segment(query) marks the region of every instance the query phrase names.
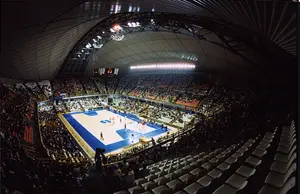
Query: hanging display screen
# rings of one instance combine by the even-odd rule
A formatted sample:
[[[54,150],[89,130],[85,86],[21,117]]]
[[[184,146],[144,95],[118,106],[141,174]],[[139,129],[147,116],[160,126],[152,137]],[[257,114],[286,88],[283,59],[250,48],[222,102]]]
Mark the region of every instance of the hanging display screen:
[[[98,68],[94,69],[94,70],[93,74],[97,76],[97,75],[104,76],[102,75],[107,76],[114,76],[118,75],[119,71],[119,68]]]

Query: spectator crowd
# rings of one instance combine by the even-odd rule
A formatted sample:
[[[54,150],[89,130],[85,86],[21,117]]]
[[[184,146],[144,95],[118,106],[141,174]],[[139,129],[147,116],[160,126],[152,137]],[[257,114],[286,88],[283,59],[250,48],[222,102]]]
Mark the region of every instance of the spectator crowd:
[[[146,166],[154,162],[160,161],[164,158],[191,152],[210,149],[217,145],[227,145],[250,136],[257,136],[259,126],[256,122],[260,115],[256,115],[252,109],[255,102],[254,93],[238,89],[229,88],[219,84],[213,84],[198,80],[193,76],[177,74],[179,75],[126,75],[119,80],[115,78],[104,81],[100,79],[80,79],[56,80],[41,84],[24,85],[20,87],[0,85],[0,100],[2,105],[0,110],[1,126],[0,130],[1,146],[1,182],[1,192],[10,193],[15,190],[25,193],[98,193],[112,192],[132,186],[134,180],[147,174]],[[165,122],[171,124],[181,124],[187,121],[192,122],[195,127],[187,127],[181,130],[176,134],[169,134],[155,141],[148,142],[141,146],[133,148],[121,154],[109,156],[103,156],[99,165],[90,167],[90,159],[86,157],[58,117],[56,113],[77,110],[93,109],[101,106],[98,97],[86,97],[69,100],[56,100],[39,104],[35,113],[32,106],[35,102],[47,99],[53,94],[55,98],[63,94],[70,96],[76,96],[98,93],[112,93],[135,96],[153,100],[169,102],[172,106],[164,104],[126,97],[120,97],[117,106],[129,112],[146,116],[148,122]],[[41,148],[36,147],[36,151],[45,152],[41,157],[31,157],[24,148],[24,127],[32,123],[33,118],[38,118]],[[189,103],[193,109],[193,122],[188,111],[172,105]]]
[[[0,98],[1,104],[0,115],[1,125],[0,129],[1,147],[1,193],[13,193],[15,190],[23,193],[56,193],[60,192],[75,193],[82,193],[82,187],[79,180],[81,180],[86,174],[87,164],[76,165],[75,163],[61,163],[55,160],[50,160],[44,161],[41,159],[32,157],[26,152],[25,148],[26,144],[23,140],[25,125],[29,124],[29,120],[34,114],[31,109],[30,93],[23,89],[14,88],[14,91],[3,85],[0,85]]]

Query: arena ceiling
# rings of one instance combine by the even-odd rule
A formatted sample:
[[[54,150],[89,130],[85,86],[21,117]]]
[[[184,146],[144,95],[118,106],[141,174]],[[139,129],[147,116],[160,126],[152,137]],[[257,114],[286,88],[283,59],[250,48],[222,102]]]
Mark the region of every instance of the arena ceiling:
[[[240,57],[229,52],[225,49],[217,45],[201,40],[196,39],[192,36],[190,36],[163,31],[159,32],[144,31],[134,34],[129,34],[124,37],[123,41],[110,41],[93,55],[85,71],[86,75],[91,75],[94,68],[109,66],[120,68],[127,67],[131,65],[135,65],[170,62],[186,62],[196,64],[201,71],[215,73],[222,71],[231,72],[246,71],[251,69],[251,65]],[[209,38],[220,42],[216,36],[213,33]],[[255,53],[248,53],[248,57],[250,55],[255,56]]]
[[[264,65],[268,63],[262,55],[263,52],[275,59],[282,54],[282,60],[288,61],[296,56],[296,6],[292,1],[266,0],[242,1],[196,0],[126,0],[114,1],[110,0],[94,1],[73,0],[67,1],[50,1],[26,0],[24,1],[1,1],[2,17],[1,15],[3,33],[2,34],[0,76],[25,80],[36,80],[51,79],[61,74],[66,74],[65,70],[71,68],[70,74],[77,73],[77,75],[89,74],[94,67],[109,65],[122,68],[134,64],[153,62],[176,61],[174,60],[187,61],[198,59],[194,62],[203,70],[211,72],[219,71],[234,72],[246,72],[254,66]],[[239,50],[238,53],[230,52],[225,47],[229,43],[211,33],[207,38],[219,44],[219,45],[182,34],[177,34],[167,31],[152,32],[148,31],[127,34],[122,42],[108,41],[102,48],[97,50],[84,64],[79,58],[75,63],[70,63],[70,59],[80,46],[79,42],[97,25],[117,13],[121,14],[128,12],[155,12],[185,14],[194,15],[221,21],[226,24],[248,30],[259,35],[254,38],[259,43],[255,49],[262,47],[275,48],[268,53],[262,49],[260,53],[255,53],[251,47]],[[252,61],[245,60],[244,56]],[[231,29],[236,32],[238,28]],[[269,46],[270,42],[274,45]]]

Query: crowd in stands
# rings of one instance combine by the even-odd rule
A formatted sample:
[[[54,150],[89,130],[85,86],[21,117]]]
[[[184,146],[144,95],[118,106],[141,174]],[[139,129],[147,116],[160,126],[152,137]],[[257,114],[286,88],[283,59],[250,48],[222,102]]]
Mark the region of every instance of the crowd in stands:
[[[177,75],[173,75],[174,77],[174,81],[172,83],[171,87],[176,90],[176,89],[178,90],[182,90],[183,88],[183,90],[188,87],[191,83],[193,79],[193,77],[189,74],[179,74]],[[195,77],[194,79],[196,79]]]
[[[79,100],[79,102],[84,109],[94,109],[99,107],[100,106],[98,102],[97,103],[98,99],[96,98],[83,98]]]
[[[209,92],[211,88],[210,84],[205,81],[202,80],[197,77],[194,77],[190,82],[184,92],[180,91],[176,101],[176,104],[179,104],[191,107],[194,109],[196,109],[201,101],[203,100],[205,95]]]
[[[68,90],[68,86],[67,88],[64,82],[64,80],[60,80],[56,79],[58,80],[53,80],[51,84],[52,84],[52,88],[54,96],[59,96],[63,94],[66,94]]]
[[[91,109],[99,108],[100,106],[97,97],[90,97],[86,98],[82,97],[84,98],[77,98],[66,100],[61,100],[55,101],[54,105],[51,104],[50,106],[54,106],[56,111],[58,112],[65,113],[63,112],[81,111]],[[46,106],[44,105],[39,108],[44,109],[46,108],[49,109],[49,106]]]
[[[93,79],[89,78],[83,78],[82,81],[84,87],[86,92],[86,94],[90,95],[94,94],[98,94],[100,92],[98,91]]]
[[[147,105],[137,100],[124,97],[119,99],[118,107],[122,107],[122,109],[126,110],[128,112],[137,113],[141,113],[141,112],[145,107]]]
[[[41,89],[45,95],[47,99],[51,98],[53,94],[52,93],[51,85],[50,81],[46,80],[47,81],[38,82],[38,84]]]
[[[39,112],[50,111],[55,108],[55,107],[52,101],[46,101],[44,102],[38,102],[37,105],[37,111]]]
[[[118,94],[123,95],[124,91],[125,93],[126,87],[129,83],[130,81],[130,80],[128,75],[124,75],[126,76],[122,76],[119,80],[118,86],[115,92],[115,94]]]
[[[37,84],[33,82],[29,83],[27,83],[23,84],[27,87],[29,94],[30,92],[30,96],[35,98],[39,101],[42,101],[47,99],[45,95]]]
[[[93,94],[118,94],[127,95],[176,104],[178,104],[196,109],[205,95],[210,90],[210,86],[206,80],[200,82],[197,75],[192,76],[188,74],[172,74],[136,75],[135,74],[122,76],[120,79],[115,77],[107,78],[85,78],[81,79],[77,78],[67,79],[57,79],[52,81],[52,85],[49,81],[44,81],[36,83],[27,83],[18,85],[18,90],[23,90],[30,93],[31,97],[36,97],[39,101],[51,98],[53,94],[56,97],[63,96],[68,97]]]
[[[39,111],[39,125],[41,136],[41,140],[47,151],[49,156],[56,160],[66,161],[70,162],[74,162],[74,161],[78,163],[85,160],[85,156],[81,153],[80,149],[74,141],[75,141],[71,136],[64,125],[60,120],[57,115],[54,109],[47,110],[43,109],[46,111]]]
[[[234,105],[238,104],[240,106],[246,109],[250,106],[242,102],[247,101],[254,101],[254,95],[255,94],[250,91],[242,91],[241,89],[224,87],[224,86],[217,84],[215,84],[211,90],[210,94],[206,96],[206,97],[203,101],[203,102],[199,107],[199,112],[200,112],[208,116],[212,114],[217,114],[217,113],[232,109]]]
[[[147,75],[139,76],[135,75],[127,76],[122,77],[117,88],[116,93],[126,95],[167,102],[169,103],[180,104],[186,106],[193,107],[195,110],[203,97],[210,90],[210,85],[207,85],[205,81],[197,81],[199,77],[194,77],[190,75],[184,74],[161,74],[155,75]]]
[[[85,93],[82,85],[79,79],[71,78],[73,79],[66,79],[54,80],[52,83],[53,88],[53,92],[55,96],[59,96],[63,94],[70,97],[71,96],[77,96],[84,95]]]
[[[129,95],[136,96],[142,92],[138,90],[140,89],[139,88],[144,86],[142,85],[143,81],[147,78],[144,76],[138,76],[134,75],[126,87],[126,89],[123,94],[125,95]]]
[[[96,108],[100,105],[95,98],[84,98],[64,101],[46,102],[38,106],[38,115],[34,115],[33,103],[41,98],[35,98],[44,92],[46,98],[51,96],[51,85],[44,84],[39,90],[21,86],[15,87],[0,85],[0,114],[1,126],[0,130],[1,146],[1,193],[12,193],[15,189],[25,193],[110,193],[133,186],[134,179],[146,176],[149,172],[145,167],[150,164],[159,161],[164,158],[176,156],[193,151],[210,150],[216,146],[220,147],[232,144],[244,139],[257,136],[263,130],[275,127],[271,124],[264,125],[265,120],[275,121],[277,117],[273,115],[272,111],[256,114],[260,110],[255,102],[254,93],[237,89],[233,89],[217,84],[212,87],[197,81],[187,75],[150,75],[148,76],[131,76],[123,77],[118,83],[117,79],[112,79],[106,83],[101,80],[90,80],[81,82],[77,79],[57,80],[52,81],[53,95],[58,96],[63,93],[72,96],[90,94],[94,92],[107,93],[105,85],[109,93],[114,93],[127,95],[139,93],[138,97],[150,98],[155,95],[154,99],[174,103],[181,101],[201,100],[199,111],[196,115],[197,121],[195,127],[183,129],[180,133],[162,137],[156,141],[149,142],[141,146],[133,148],[118,155],[103,157],[101,163],[95,167],[89,169],[90,163],[58,117],[56,113],[84,109]],[[166,121],[170,123],[184,123],[185,111],[135,99],[127,98],[122,98],[118,106],[129,112],[143,114],[148,117],[148,121],[152,119]],[[24,129],[35,116],[39,119],[39,131],[42,145],[48,157],[47,161],[40,160],[29,156],[24,149]],[[118,162],[112,165],[106,165],[113,162]],[[203,94],[207,95],[203,100]],[[169,141],[163,144],[158,143]]]
[[[165,122],[171,123],[178,119],[182,118],[183,113],[182,112],[182,111],[174,109],[175,108],[170,108],[154,104],[156,105],[150,105],[148,109],[146,109],[143,113],[149,117],[155,119],[162,121],[167,121]]]
[[[99,90],[100,94],[107,94],[105,83],[105,80],[100,78],[95,78],[94,81],[98,90]]]
[[[79,180],[83,178],[86,172],[86,168],[84,164],[79,166],[74,163],[67,163],[63,164],[51,159],[45,163],[35,158],[29,157],[24,148],[25,145],[23,140],[24,132],[24,128],[27,124],[27,119],[32,116],[31,107],[28,94],[25,90],[22,90],[17,93],[0,84],[0,96],[1,106],[0,115],[1,125],[0,129],[1,147],[1,193],[12,193],[15,191],[19,191],[23,193],[56,193],[60,192],[82,193],[82,187]]]
[[[136,86],[140,76],[136,75],[125,75],[120,78],[118,86],[115,93],[118,94],[124,95],[128,95],[128,94],[134,87],[135,86]]]
[[[112,78],[108,78],[107,81],[107,90],[109,94],[114,94],[115,92],[115,90],[117,86],[118,82],[118,78],[114,77],[110,77]]]
[[[67,112],[68,108],[67,110],[65,103],[62,101],[56,101],[54,104],[54,106],[57,112]]]
[[[68,100],[64,101],[65,105],[67,108],[68,111],[69,109],[69,112],[78,111],[82,110],[82,107],[78,100],[72,99],[70,100]]]
[[[81,84],[80,79],[67,79],[65,80],[66,86],[70,86],[69,91],[68,89],[69,96],[80,96],[85,94],[82,83]]]
[[[183,122],[184,117],[186,114],[184,110],[177,109],[176,107],[163,106],[163,105],[135,99],[123,97],[124,98],[120,98],[120,103],[119,101],[118,107],[119,107],[128,112],[131,112],[145,117],[146,120],[151,120],[160,123],[171,124],[175,123],[177,127],[182,127],[184,120]],[[188,123],[191,120],[187,119]]]

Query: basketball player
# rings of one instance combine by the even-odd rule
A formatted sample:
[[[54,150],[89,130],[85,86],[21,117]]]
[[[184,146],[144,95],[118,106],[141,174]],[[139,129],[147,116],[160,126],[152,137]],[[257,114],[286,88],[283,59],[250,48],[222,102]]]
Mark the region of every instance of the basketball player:
[[[102,131],[101,133],[100,131],[100,139],[103,140],[104,140],[103,135]]]
[[[133,144],[134,141],[134,133],[131,134],[132,142]]]

